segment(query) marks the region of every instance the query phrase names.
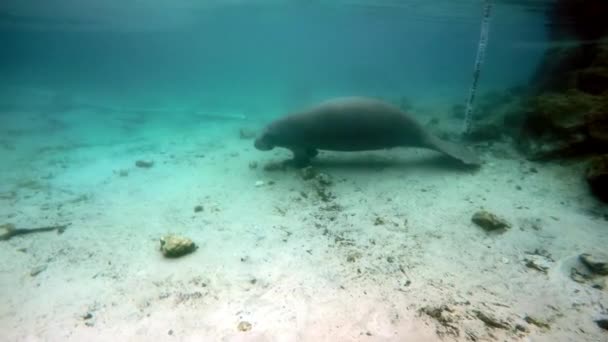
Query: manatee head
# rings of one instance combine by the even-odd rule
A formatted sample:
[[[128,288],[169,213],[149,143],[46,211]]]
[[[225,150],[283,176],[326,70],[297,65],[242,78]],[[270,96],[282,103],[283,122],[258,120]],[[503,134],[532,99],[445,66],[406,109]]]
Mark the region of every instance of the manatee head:
[[[264,151],[272,150],[276,145],[274,141],[273,135],[267,130],[260,135],[256,138],[254,144],[255,148],[259,150]]]

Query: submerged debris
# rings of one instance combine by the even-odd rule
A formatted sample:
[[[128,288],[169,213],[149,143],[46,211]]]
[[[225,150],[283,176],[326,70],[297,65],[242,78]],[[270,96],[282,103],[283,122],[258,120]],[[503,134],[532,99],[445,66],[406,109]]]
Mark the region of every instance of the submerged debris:
[[[496,215],[484,210],[476,212],[472,217],[471,220],[476,224],[485,230],[490,231],[505,230],[511,227],[511,224]]]
[[[13,237],[18,235],[22,235],[34,233],[44,232],[56,230],[58,234],[62,234],[69,225],[69,224],[53,226],[49,226],[36,228],[17,228],[12,224],[9,223],[0,225],[0,240],[7,240]]]
[[[524,319],[527,323],[534,325],[538,327],[546,329],[550,329],[550,324],[545,321],[536,317],[531,316],[527,315]]]
[[[160,249],[162,253],[165,257],[172,258],[180,257],[187,254],[191,253],[196,250],[197,247],[191,239],[174,235],[167,235],[160,238]]]

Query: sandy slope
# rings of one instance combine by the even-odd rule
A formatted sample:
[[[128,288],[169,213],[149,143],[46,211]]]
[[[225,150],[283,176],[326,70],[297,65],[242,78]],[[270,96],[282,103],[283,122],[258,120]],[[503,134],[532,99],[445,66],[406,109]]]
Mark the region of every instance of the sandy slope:
[[[462,170],[431,152],[416,150],[344,154],[322,153],[313,168],[330,176],[333,184],[319,188],[315,180],[304,180],[296,170],[266,171],[263,166],[289,156],[283,151],[263,153],[252,149],[250,140],[238,139],[239,122],[183,123],[172,128],[161,122],[113,122],[105,122],[118,133],[112,135],[96,127],[98,134],[71,123],[49,136],[15,130],[3,139],[1,176],[0,219],[23,228],[68,222],[72,224],[63,234],[39,233],[0,242],[0,327],[5,340],[18,341],[161,341],[413,341],[460,340],[600,341],[607,336],[594,322],[608,307],[608,293],[570,280],[570,270],[580,252],[598,252],[608,244],[605,209],[590,199],[582,181],[570,166],[533,164],[520,159],[507,148],[481,149],[486,165],[479,171]],[[175,260],[164,259],[158,251],[159,237],[168,232],[189,236],[200,246],[194,254]],[[471,215],[482,207],[508,220],[514,227],[501,234],[489,234],[470,222]],[[525,266],[524,258],[537,249],[550,266],[547,275]],[[508,325],[507,329],[491,328],[479,319],[478,311]],[[548,330],[523,321],[527,314],[550,323]],[[133,165],[137,159],[154,160],[154,167],[144,170]],[[443,322],[425,314],[443,305]],[[252,330],[244,332],[237,328],[241,322],[249,322]],[[47,268],[34,277],[29,272],[41,264]],[[318,192],[335,196],[323,202]],[[130,134],[122,135],[115,128],[120,127]],[[195,214],[196,204],[205,209]],[[525,331],[514,329],[519,323]]]

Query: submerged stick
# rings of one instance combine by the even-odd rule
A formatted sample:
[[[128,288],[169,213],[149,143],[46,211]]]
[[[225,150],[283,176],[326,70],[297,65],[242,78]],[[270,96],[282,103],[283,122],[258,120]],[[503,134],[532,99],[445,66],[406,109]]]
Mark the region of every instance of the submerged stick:
[[[61,225],[40,227],[34,228],[17,228],[12,224],[6,224],[0,225],[0,241],[4,240],[8,240],[13,237],[18,235],[22,235],[34,233],[44,232],[56,230],[59,234],[63,233],[70,224]]]
[[[466,105],[464,122],[463,133],[466,135],[470,133],[472,128],[473,114],[473,105],[483,62],[485,58],[485,54],[488,38],[491,15],[492,4],[492,0],[484,0],[484,8],[481,26],[480,38],[479,40],[477,53],[474,66],[473,79]]]

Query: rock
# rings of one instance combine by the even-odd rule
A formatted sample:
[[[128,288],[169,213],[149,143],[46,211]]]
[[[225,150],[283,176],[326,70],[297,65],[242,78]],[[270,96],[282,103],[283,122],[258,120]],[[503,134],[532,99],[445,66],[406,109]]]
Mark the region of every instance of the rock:
[[[249,169],[257,169],[258,165],[259,164],[255,161],[250,161],[248,165],[249,167]]]
[[[14,225],[10,223],[8,223],[0,225],[0,241],[4,240],[8,240],[10,238],[14,235],[14,230],[16,229]]]
[[[595,321],[598,326],[603,329],[608,330],[608,319],[599,319]]]
[[[603,155],[592,158],[587,168],[585,176],[588,183],[593,194],[599,198],[600,200],[608,202],[608,154]]]
[[[167,235],[160,238],[160,250],[164,256],[170,258],[174,258],[182,256],[191,253],[196,250],[197,247],[192,240],[187,238],[174,235]]]
[[[261,187],[265,185],[267,183],[263,182],[265,181],[259,180],[255,182],[255,187]]]
[[[194,207],[194,212],[197,213],[204,211],[204,207],[202,205],[198,205]]]
[[[476,224],[484,229],[484,230],[489,231],[504,230],[509,228],[512,226],[508,222],[489,212],[484,210],[476,212],[472,217],[471,220]]]
[[[135,163],[136,166],[140,168],[149,168],[153,167],[154,163],[153,161],[149,160],[137,160]]]
[[[593,273],[601,275],[608,275],[608,255],[604,253],[598,253],[592,254],[588,253],[584,253],[579,256],[580,261],[588,267]]]
[[[251,330],[252,328],[252,324],[246,321],[242,321],[238,324],[237,328],[239,331],[246,332]]]

